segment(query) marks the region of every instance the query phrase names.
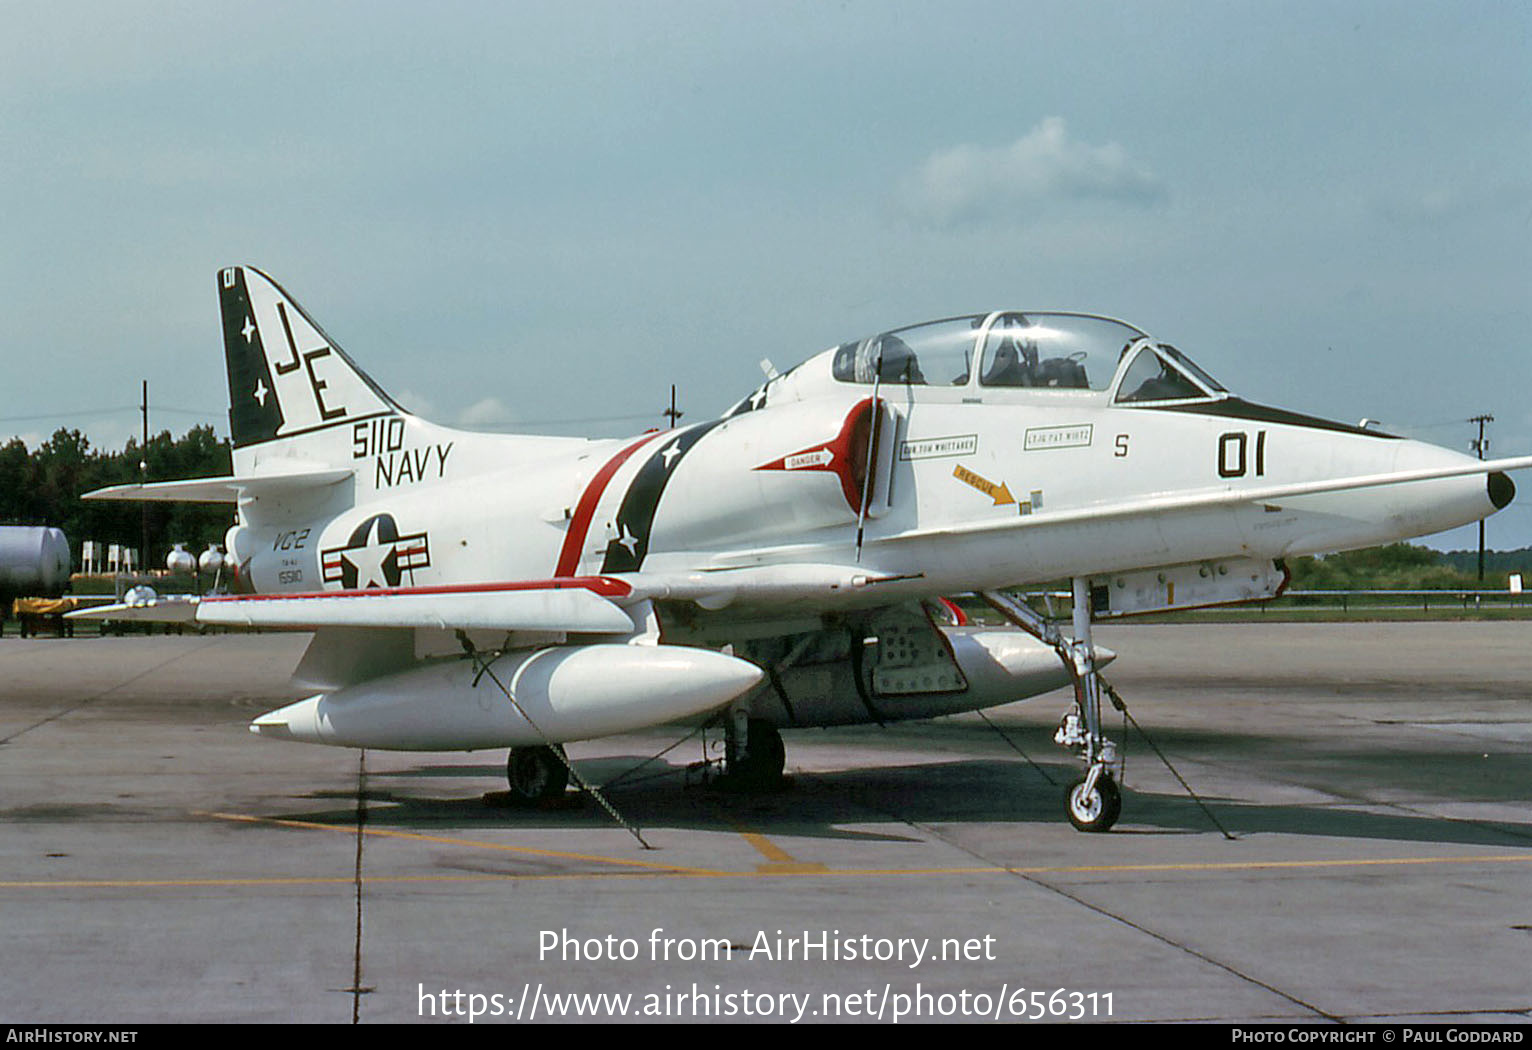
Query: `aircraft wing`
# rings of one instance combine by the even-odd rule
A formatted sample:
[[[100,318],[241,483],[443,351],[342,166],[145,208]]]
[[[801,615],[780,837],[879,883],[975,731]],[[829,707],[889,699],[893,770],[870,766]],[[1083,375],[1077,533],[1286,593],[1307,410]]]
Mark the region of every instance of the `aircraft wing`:
[[[818,608],[836,604],[874,584],[915,578],[872,573],[853,566],[829,564],[794,564],[682,573],[638,573],[625,576],[565,577],[535,581],[299,593],[208,596],[200,599],[175,595],[83,609],[67,615],[75,619],[194,623],[200,625],[308,629],[336,627],[522,630],[598,634],[630,634],[638,627],[626,608],[646,600],[682,599],[714,611],[739,601],[753,605]]]
[[[149,600],[93,606],[65,613],[65,618],[85,620],[104,620],[136,622],[196,624],[199,603],[198,597],[182,595],[168,595]]]
[[[604,577],[581,577],[517,583],[431,587],[395,588],[275,595],[221,595],[192,600],[170,596],[153,601],[97,607],[70,614],[70,618],[195,623],[203,625],[311,629],[338,627],[520,630],[602,634],[632,634],[636,623],[616,601],[631,598],[633,589],[622,581]]]

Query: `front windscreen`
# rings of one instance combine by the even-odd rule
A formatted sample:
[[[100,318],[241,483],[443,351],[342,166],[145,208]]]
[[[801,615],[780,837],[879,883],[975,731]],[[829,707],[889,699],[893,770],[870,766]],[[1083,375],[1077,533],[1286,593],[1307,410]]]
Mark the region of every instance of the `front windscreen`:
[[[1162,355],[1175,362],[1178,367],[1190,375],[1211,392],[1220,393],[1226,392],[1225,388],[1214,379],[1177,348],[1169,344],[1159,344],[1158,348]]]
[[[1108,319],[1078,315],[1005,313],[995,318],[986,333],[979,379],[982,386],[1066,390],[1106,390],[1126,349],[1145,335],[1128,325]]]
[[[1207,398],[1225,391],[1214,380],[1173,347],[1164,344],[1154,347],[1146,343],[1138,350],[1123,375],[1115,400],[1120,403],[1127,403]]]

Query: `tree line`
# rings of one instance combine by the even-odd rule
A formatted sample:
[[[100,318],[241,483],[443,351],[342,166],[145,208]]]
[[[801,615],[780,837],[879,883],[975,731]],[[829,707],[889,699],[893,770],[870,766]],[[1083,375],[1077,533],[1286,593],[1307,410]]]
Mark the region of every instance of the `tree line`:
[[[230,445],[216,436],[211,426],[201,425],[176,438],[167,430],[151,437],[145,446],[135,436],[118,452],[95,449],[80,430],[61,428],[33,451],[18,436],[0,447],[0,524],[53,526],[64,530],[77,568],[80,563],[83,540],[140,548],[146,519],[149,547],[144,567],[164,568],[166,554],[178,542],[196,555],[211,543],[221,545],[234,516],[231,504],[149,503],[80,500],[84,493],[103,487],[136,482],[144,477],[139,463],[147,464],[147,481],[228,475],[233,470]]]
[[[1503,552],[1491,552],[1486,558],[1486,575],[1481,586],[1477,576],[1477,554],[1473,551],[1438,552],[1429,548],[1403,543],[1389,545],[1317,557],[1306,556],[1288,560],[1292,575],[1291,588],[1298,590],[1465,590],[1506,588],[1509,574],[1518,571],[1532,584],[1532,548]]]

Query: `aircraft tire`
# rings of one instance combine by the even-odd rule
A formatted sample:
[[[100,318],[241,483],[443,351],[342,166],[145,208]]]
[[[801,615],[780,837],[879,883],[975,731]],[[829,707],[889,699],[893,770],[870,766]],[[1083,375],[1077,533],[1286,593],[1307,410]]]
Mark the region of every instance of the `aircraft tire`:
[[[777,729],[765,720],[751,719],[747,731],[747,753],[743,761],[733,763],[726,773],[727,777],[737,788],[745,790],[769,790],[781,785],[785,763],[785,746]]]
[[[750,721],[748,728],[748,750],[752,758],[751,764],[756,767],[757,775],[768,783],[775,783],[781,779],[785,766],[785,745],[777,729],[768,722],[758,719]]]
[[[550,746],[511,748],[507,762],[507,780],[511,798],[519,803],[534,804],[562,797],[567,787],[569,771]]]
[[[1104,773],[1097,778],[1094,790],[1088,794],[1083,790],[1087,778],[1083,776],[1069,785],[1065,793],[1066,812],[1070,821],[1076,829],[1085,832],[1105,832],[1114,826],[1121,812],[1121,792],[1110,774]]]

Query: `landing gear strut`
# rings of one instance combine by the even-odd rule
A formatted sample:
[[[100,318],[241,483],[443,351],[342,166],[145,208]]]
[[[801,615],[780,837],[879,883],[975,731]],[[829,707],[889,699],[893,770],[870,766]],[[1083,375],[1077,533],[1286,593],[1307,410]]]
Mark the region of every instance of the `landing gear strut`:
[[[567,787],[569,776],[568,768],[551,746],[515,747],[510,752],[507,763],[507,778],[511,799],[526,804],[535,804],[562,797]]]
[[[1072,824],[1080,831],[1105,832],[1115,824],[1121,812],[1121,794],[1110,769],[1117,761],[1116,746],[1104,736],[1101,726],[1101,685],[1096,670],[1091,628],[1091,612],[1088,579],[1076,576],[1073,581],[1073,639],[1065,644],[1075,677],[1076,705],[1066,716],[1054,738],[1061,745],[1079,747],[1087,769],[1085,776],[1072,783],[1065,793],[1066,811]]]
[[[1081,831],[1105,832],[1115,824],[1121,812],[1121,793],[1111,770],[1119,763],[1115,745],[1103,735],[1101,724],[1102,685],[1097,673],[1091,634],[1091,611],[1088,579],[1077,577],[1073,579],[1073,638],[1065,639],[1055,625],[1012,596],[997,591],[982,592],[982,597],[1014,624],[1055,648],[1069,667],[1075,682],[1075,706],[1065,715],[1053,738],[1057,744],[1078,749],[1087,769],[1085,775],[1071,784],[1065,793],[1066,812],[1072,824]]]

